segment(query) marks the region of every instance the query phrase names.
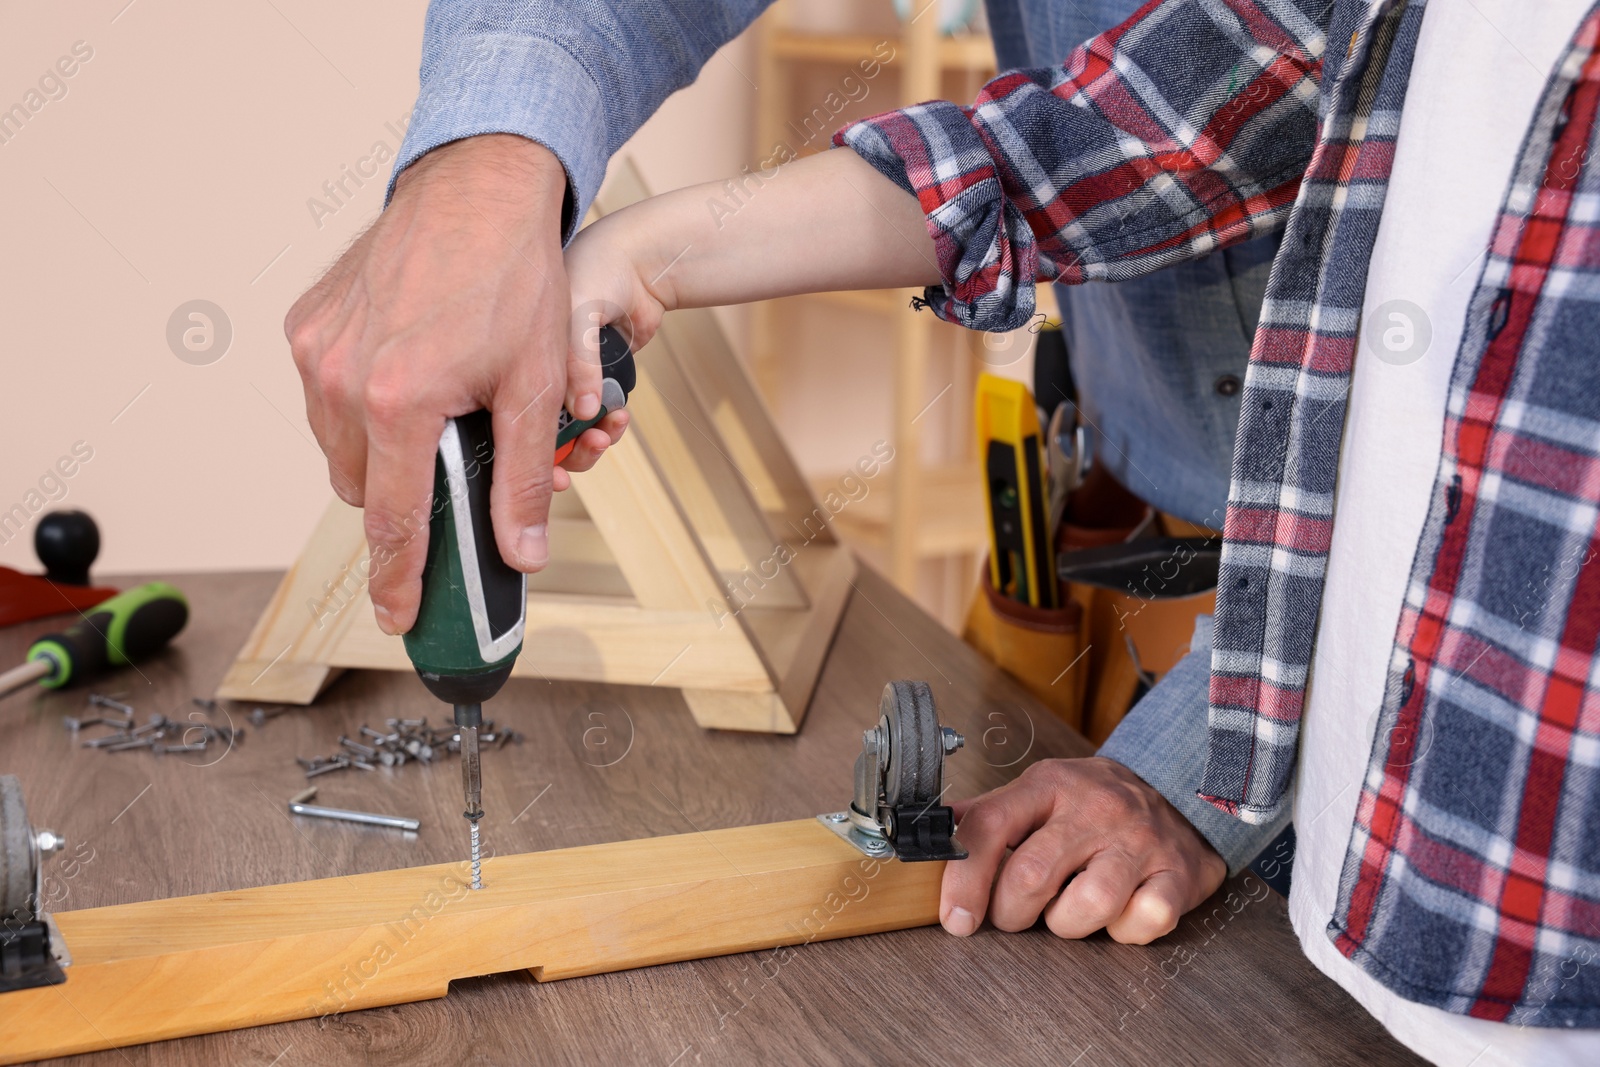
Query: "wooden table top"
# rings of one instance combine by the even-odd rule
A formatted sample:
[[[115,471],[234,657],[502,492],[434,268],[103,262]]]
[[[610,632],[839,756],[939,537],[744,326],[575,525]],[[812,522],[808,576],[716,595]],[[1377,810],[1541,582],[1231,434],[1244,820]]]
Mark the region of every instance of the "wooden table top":
[[[90,1064],[534,1063],[754,1063],[1359,1064],[1420,1063],[1300,955],[1283,900],[1250,875],[1234,879],[1155,947],[1120,946],[1104,935],[1064,942],[1041,927],[1016,935],[986,929],[963,941],[931,928],[804,945],[776,966],[769,954],[738,955],[540,985],[523,972],[455,982],[448,998],[82,1056]],[[791,738],[700,731],[673,690],[513,679],[484,713],[524,733],[525,742],[483,754],[485,837],[496,852],[526,851],[807,817],[848,803],[853,761],[887,680],[918,677],[931,683],[944,722],[964,732],[969,744],[949,762],[954,797],[971,795],[1006,781],[1035,759],[1088,754],[1090,745],[870,571],[861,573],[800,733]],[[294,758],[332,753],[340,736],[391,717],[449,718],[412,675],[352,672],[314,704],[251,727],[247,705],[230,709],[247,734],[225,757],[108,753],[76,746],[60,719],[85,711],[85,689],[13,696],[0,705],[0,771],[20,776],[32,821],[93,849],[93,857],[46,890],[58,911],[462,859],[467,845],[455,762],[319,776],[317,803],[416,816],[424,823],[417,835],[290,817],[285,801],[307,784]],[[180,575],[193,617],[172,651],[91,688],[124,695],[141,715],[188,716],[191,697],[210,695],[277,583],[275,573]],[[0,630],[0,665],[19,662],[30,640],[62,624],[60,618]]]

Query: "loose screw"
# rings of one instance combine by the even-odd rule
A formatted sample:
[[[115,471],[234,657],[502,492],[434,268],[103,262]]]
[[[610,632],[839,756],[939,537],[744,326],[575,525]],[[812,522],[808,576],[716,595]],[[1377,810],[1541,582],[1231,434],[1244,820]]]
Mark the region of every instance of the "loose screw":
[[[307,779],[334,771],[346,769],[350,766],[350,762],[341,757],[333,761],[306,769],[305,775]]]
[[[281,707],[269,710],[257,706],[251,712],[249,716],[250,721],[258,727],[263,726],[266,721],[288,712],[292,708],[286,707]]]

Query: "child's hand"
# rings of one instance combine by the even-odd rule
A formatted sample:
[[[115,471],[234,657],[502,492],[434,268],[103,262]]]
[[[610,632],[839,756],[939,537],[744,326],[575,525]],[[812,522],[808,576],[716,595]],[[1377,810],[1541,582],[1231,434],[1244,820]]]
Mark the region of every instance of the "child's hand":
[[[564,258],[569,277],[571,306],[569,344],[572,359],[599,366],[599,329],[609,325],[619,330],[635,353],[654,336],[666,308],[641,280],[638,251],[626,238],[631,229],[618,214],[601,219],[582,229],[566,250]],[[608,446],[619,441],[629,422],[629,413],[624,409],[607,413],[601,423],[581,434],[571,455],[555,473],[555,488],[562,491],[571,483],[566,471],[588,471]]]
[[[573,358],[599,365],[599,328],[609,325],[621,332],[636,353],[652,339],[672,301],[671,286],[643,240],[636,239],[648,218],[647,212],[626,209],[598,220],[580,231],[564,253],[569,278],[571,305],[571,343]]]

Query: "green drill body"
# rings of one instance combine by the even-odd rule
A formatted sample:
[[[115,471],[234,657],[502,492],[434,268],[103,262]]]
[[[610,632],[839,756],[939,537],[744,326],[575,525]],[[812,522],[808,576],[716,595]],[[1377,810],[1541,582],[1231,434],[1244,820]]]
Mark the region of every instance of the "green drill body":
[[[452,706],[459,735],[465,807],[471,838],[472,888],[482,888],[478,823],[483,816],[478,731],[482,721],[481,704],[496,694],[508,678],[523,642],[526,579],[501,560],[488,512],[493,466],[493,446],[489,412],[482,411],[448,421],[436,463],[435,489],[418,616],[403,642],[419,676],[433,694]]]
[[[473,888],[480,888],[478,823],[482,816],[478,731],[482,722],[481,705],[503,687],[522,648],[526,603],[526,577],[502,561],[490,518],[490,489],[493,478],[494,451],[491,413],[482,410],[447,421],[436,460],[435,487],[418,617],[404,639],[405,648],[424,684],[440,699],[452,705],[459,734],[467,818],[471,826]],[[636,382],[634,361],[626,339],[610,325],[600,330],[599,345],[603,374],[600,413],[588,420],[575,420],[564,410],[558,423],[556,462],[561,459],[584,430],[598,422],[607,411],[623,407]]]

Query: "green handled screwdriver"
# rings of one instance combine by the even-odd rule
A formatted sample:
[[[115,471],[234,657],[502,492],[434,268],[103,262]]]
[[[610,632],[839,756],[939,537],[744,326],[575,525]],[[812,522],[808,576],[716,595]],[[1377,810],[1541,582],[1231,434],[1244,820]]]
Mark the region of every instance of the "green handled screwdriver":
[[[478,730],[483,721],[481,706],[502,688],[522,647],[526,610],[526,577],[503,562],[494,535],[489,507],[494,457],[491,413],[482,410],[447,421],[436,459],[434,499],[418,617],[403,641],[420,679],[435,696],[453,706],[459,741],[470,843],[472,889],[482,889],[479,819],[483,818]],[[558,425],[557,462],[569,452],[576,437],[610,411],[624,406],[636,380],[632,356],[622,336],[609,326],[601,330],[603,383],[601,411],[591,420],[576,420],[563,410]]]
[[[188,605],[181,591],[166,582],[150,582],[123,592],[91,608],[82,618],[64,631],[42,637],[30,646],[23,665],[0,674],[0,698],[35,682],[47,688],[59,688],[111,668],[126,665],[148,657],[163,648],[184,628],[188,618]]]

